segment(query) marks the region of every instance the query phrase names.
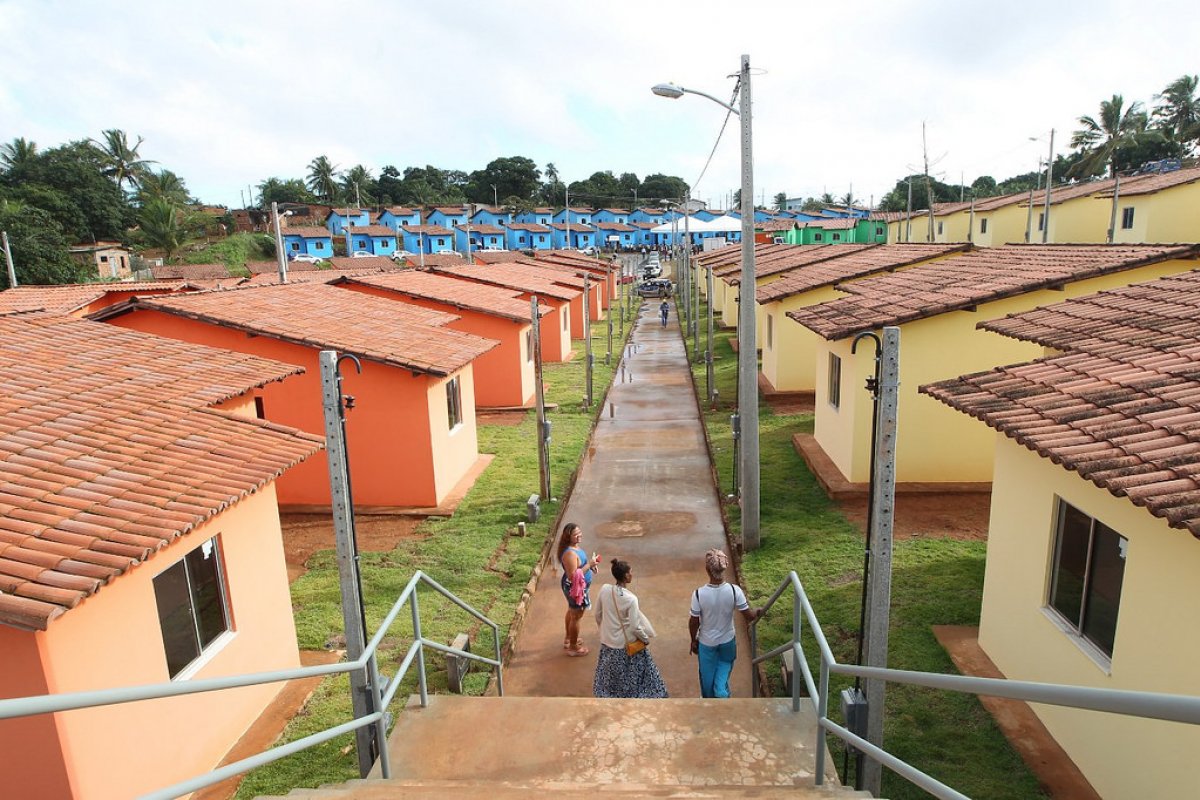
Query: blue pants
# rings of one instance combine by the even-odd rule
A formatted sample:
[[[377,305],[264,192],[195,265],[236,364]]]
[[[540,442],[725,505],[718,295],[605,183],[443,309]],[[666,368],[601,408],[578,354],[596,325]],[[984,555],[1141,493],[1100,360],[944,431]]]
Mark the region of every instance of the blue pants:
[[[736,638],[725,643],[715,646],[698,645],[699,676],[702,698],[730,698],[729,679],[737,655]]]

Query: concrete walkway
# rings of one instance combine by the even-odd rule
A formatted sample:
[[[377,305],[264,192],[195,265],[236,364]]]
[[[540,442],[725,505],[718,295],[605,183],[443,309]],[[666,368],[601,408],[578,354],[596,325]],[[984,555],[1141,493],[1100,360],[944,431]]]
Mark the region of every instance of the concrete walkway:
[[[689,654],[688,618],[691,592],[707,581],[702,554],[711,547],[726,547],[717,495],[674,306],[667,327],[661,327],[657,314],[658,300],[644,302],[621,367],[619,367],[563,520],[583,526],[583,548],[603,558],[592,589],[593,598],[601,585],[612,582],[609,565],[615,557],[630,561],[634,575],[631,587],[659,634],[650,647],[672,697],[699,697],[696,658]],[[592,651],[587,657],[568,657],[563,649],[566,602],[559,587],[560,571],[557,566],[544,569],[505,677],[506,693],[513,695],[589,697],[599,644],[595,618],[589,610],[582,622],[583,641]],[[746,631],[738,620],[738,658],[731,686],[735,697],[750,697],[750,672]]]

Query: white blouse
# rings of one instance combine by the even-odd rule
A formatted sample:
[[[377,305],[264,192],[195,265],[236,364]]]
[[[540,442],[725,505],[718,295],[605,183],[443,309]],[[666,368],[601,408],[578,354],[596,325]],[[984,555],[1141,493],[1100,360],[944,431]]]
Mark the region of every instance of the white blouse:
[[[656,634],[650,622],[640,611],[637,596],[628,590],[611,584],[605,584],[596,595],[594,603],[596,621],[600,631],[600,640],[603,645],[614,648],[623,649],[626,642],[636,638],[648,643]],[[624,630],[628,632],[628,640],[622,628],[622,619],[624,623]]]

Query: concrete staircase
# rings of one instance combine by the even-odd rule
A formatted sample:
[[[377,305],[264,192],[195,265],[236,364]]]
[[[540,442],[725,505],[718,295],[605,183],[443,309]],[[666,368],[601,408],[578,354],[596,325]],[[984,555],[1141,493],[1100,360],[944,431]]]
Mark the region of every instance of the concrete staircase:
[[[556,798],[585,798],[599,794],[616,798],[841,798],[871,796],[838,786],[832,760],[826,760],[826,786],[813,787],[815,719],[811,712],[792,713],[789,700],[738,699],[600,700],[589,698],[536,697],[474,698],[438,694],[424,710],[413,697],[388,740],[393,779],[370,778],[322,788],[293,790],[287,797],[335,800],[381,800],[395,798],[451,798],[509,800],[552,791]]]

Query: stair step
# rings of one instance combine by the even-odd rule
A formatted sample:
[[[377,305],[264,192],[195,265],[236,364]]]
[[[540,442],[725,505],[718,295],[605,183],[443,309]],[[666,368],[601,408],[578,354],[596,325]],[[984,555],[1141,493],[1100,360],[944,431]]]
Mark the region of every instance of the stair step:
[[[294,790],[284,797],[290,800],[405,800],[412,798],[479,800],[527,800],[545,793],[552,793],[556,800],[584,800],[598,796],[618,799],[631,798],[649,798],[699,800],[735,800],[739,798],[786,798],[790,800],[843,800],[872,797],[869,793],[838,786],[817,787],[809,786],[748,786],[726,785],[698,786],[668,786],[632,783],[615,784],[556,782],[517,783],[511,782],[477,781],[393,780],[370,779],[351,781],[342,786],[325,789]],[[284,800],[272,797],[259,800]]]

